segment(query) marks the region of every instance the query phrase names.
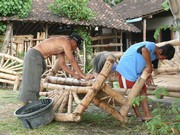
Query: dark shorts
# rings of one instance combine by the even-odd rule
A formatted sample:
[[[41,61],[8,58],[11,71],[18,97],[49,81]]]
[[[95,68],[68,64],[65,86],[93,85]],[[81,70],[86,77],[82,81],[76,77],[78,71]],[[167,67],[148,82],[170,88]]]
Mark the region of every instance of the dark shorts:
[[[41,77],[43,73],[46,69],[46,66],[45,61],[41,53],[37,50],[32,48],[26,54],[24,58],[23,65],[23,69],[22,82],[20,88],[20,92],[18,98],[20,100],[23,102],[28,103],[26,102],[31,101],[38,100],[39,96],[39,92],[40,88]]]

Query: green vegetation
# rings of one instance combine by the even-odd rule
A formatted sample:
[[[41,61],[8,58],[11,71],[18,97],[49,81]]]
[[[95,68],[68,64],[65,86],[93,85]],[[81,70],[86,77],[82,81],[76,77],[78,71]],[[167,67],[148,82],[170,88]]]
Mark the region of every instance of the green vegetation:
[[[157,40],[160,32],[162,31],[160,30],[164,30],[169,29],[173,31],[174,32],[178,30],[178,28],[179,27],[175,26],[170,25],[172,26],[166,25],[161,25],[160,27],[156,29],[154,35],[154,39]],[[162,5],[163,9],[166,11],[170,10],[170,6],[168,0],[165,0]]]
[[[5,0],[1,0],[0,5],[0,16],[14,16],[14,15],[19,17],[22,18],[27,17],[32,7],[32,0],[8,0],[10,1]]]
[[[155,135],[173,135],[177,133],[180,133],[180,99],[176,99],[170,106],[163,107],[165,106],[157,102],[157,108],[154,108],[153,112],[151,113],[155,114],[152,120],[146,122],[146,125],[148,129],[150,132],[151,133]],[[160,96],[164,96],[168,95],[167,89],[163,88],[158,88],[152,92],[152,93],[156,95],[154,96],[158,99],[162,97]]]
[[[88,5],[88,0],[65,0],[67,1],[61,0],[55,0],[54,2],[49,5],[49,10],[50,8],[51,12],[57,15],[66,17],[77,22],[80,21],[84,20],[86,21],[90,21],[95,15],[89,7],[88,9],[87,3]],[[94,54],[92,52],[91,42],[90,29],[89,27],[82,26],[78,26],[76,27],[75,27],[74,31],[80,34],[84,40],[85,47],[86,51],[86,56],[90,54]],[[86,59],[86,68],[85,66],[86,72],[85,70],[86,74],[92,67],[91,60]]]
[[[90,8],[87,7],[88,1],[89,0],[64,0],[66,1],[62,0],[55,0],[53,4],[52,2],[49,6],[49,8],[52,12],[53,13],[61,16],[68,17],[68,18],[73,20],[76,21],[87,20],[91,20],[94,15]]]

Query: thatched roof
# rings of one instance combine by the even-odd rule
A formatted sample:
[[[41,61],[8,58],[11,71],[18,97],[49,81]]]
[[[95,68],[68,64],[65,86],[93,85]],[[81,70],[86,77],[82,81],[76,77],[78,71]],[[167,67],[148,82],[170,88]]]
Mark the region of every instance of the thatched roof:
[[[136,32],[139,32],[139,29],[132,25],[126,24],[126,22],[121,18],[112,10],[110,6],[104,3],[103,0],[90,0],[88,5],[91,10],[96,13],[96,15],[91,22],[83,21],[76,22],[65,17],[60,16],[52,14],[50,10],[48,9],[48,5],[54,1],[52,0],[33,0],[33,8],[31,12],[27,18],[21,19],[14,16],[12,17],[0,17],[0,21],[13,21],[32,22],[37,22],[56,23],[70,25],[75,25],[94,26],[92,27],[99,26],[109,28],[117,29],[120,30]]]
[[[113,7],[113,10],[119,14],[121,14],[122,15],[124,19],[136,18],[141,17],[146,17],[150,15],[152,15],[162,12],[166,11],[162,8],[162,3],[166,0],[125,0]]]

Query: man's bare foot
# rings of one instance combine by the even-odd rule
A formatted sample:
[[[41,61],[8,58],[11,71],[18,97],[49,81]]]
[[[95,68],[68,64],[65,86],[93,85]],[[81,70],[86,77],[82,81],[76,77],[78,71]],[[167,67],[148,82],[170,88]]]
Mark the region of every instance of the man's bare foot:
[[[143,123],[144,122],[149,121],[154,117],[150,116],[148,117],[144,117],[141,119]]]

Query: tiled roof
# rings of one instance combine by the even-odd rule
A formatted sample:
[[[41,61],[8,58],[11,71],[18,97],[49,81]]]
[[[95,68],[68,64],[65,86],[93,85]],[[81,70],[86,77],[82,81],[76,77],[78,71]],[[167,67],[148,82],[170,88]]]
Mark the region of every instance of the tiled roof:
[[[163,12],[165,10],[162,7],[162,3],[166,0],[123,0],[122,2],[113,7],[113,10],[119,14],[120,14],[124,17],[123,18],[127,19],[131,18],[144,17],[146,16],[155,14],[159,12]]]
[[[139,32],[140,30],[134,26],[132,25],[126,24],[126,22],[115,13],[110,6],[104,3],[103,0],[90,0],[88,4],[89,8],[91,8],[92,11],[96,13],[96,16],[90,22],[84,21],[82,21],[76,22],[65,17],[60,16],[52,14],[50,10],[48,9],[48,5],[54,1],[55,0],[33,0],[33,8],[30,14],[27,18],[20,19],[14,16],[15,17],[0,17],[0,21],[8,21],[6,20],[15,21],[23,21],[40,22],[57,23],[71,25],[81,25],[90,26],[88,25],[95,26],[100,26],[108,28],[112,28],[120,30],[130,31],[135,32]]]

